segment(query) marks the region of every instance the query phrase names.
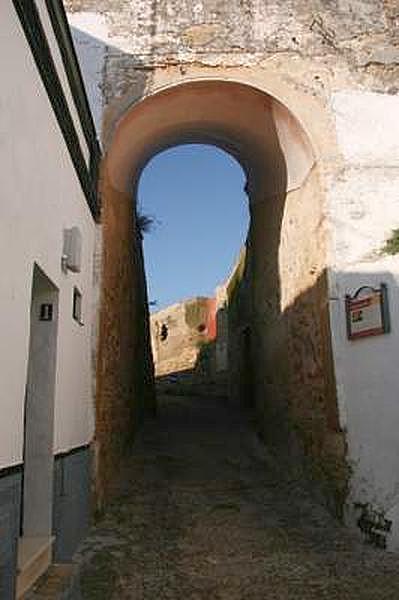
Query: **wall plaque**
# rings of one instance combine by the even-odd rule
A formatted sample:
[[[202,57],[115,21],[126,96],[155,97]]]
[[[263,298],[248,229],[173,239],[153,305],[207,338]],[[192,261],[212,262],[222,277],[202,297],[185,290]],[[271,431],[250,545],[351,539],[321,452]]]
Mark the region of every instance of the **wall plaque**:
[[[374,288],[370,286],[363,286],[358,289],[353,296],[347,294],[345,299],[346,309],[347,331],[348,339],[352,340],[360,338],[388,333],[390,329],[388,303],[387,288],[386,284],[381,284],[379,288]]]
[[[45,303],[47,304],[41,304],[40,309],[40,318],[39,316],[40,321],[52,321],[53,317],[53,305],[49,303]]]

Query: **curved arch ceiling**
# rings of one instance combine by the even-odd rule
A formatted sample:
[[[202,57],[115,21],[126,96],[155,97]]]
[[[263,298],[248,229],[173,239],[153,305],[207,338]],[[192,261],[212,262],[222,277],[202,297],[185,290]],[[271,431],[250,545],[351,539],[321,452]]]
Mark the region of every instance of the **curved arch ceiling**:
[[[290,191],[301,186],[315,162],[312,146],[305,131],[289,110],[274,98],[250,86],[229,81],[202,80],[177,85],[150,96],[133,106],[118,123],[106,157],[106,172],[112,186],[123,193],[129,191],[146,163],[157,153],[171,146],[188,142],[215,144],[233,155],[242,165],[247,175],[250,194],[263,193],[274,194],[276,189]]]

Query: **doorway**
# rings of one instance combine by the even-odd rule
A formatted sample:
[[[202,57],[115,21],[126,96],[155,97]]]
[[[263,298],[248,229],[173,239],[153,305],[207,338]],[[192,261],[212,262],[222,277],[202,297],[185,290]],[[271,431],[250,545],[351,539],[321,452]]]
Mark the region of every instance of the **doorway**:
[[[39,267],[34,265],[31,300],[30,323],[29,354],[25,398],[23,488],[21,501],[20,536],[18,552],[18,574],[17,597],[23,594],[47,568],[51,561],[52,531],[53,479],[53,451],[54,405],[58,317],[58,290]]]

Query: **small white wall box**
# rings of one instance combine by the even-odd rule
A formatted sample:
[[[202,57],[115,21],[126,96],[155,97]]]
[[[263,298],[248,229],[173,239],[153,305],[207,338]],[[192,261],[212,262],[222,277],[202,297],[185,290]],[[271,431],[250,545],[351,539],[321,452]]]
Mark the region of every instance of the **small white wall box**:
[[[82,236],[79,228],[75,226],[69,229],[64,229],[63,261],[63,266],[64,268],[74,272],[81,272],[82,239]]]

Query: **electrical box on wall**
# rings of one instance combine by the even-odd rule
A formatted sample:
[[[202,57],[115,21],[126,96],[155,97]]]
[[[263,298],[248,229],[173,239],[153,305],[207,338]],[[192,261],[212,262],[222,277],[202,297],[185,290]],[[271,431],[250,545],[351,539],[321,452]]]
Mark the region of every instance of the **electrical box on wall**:
[[[64,229],[64,240],[62,264],[65,271],[69,270],[73,272],[81,272],[81,266],[82,242],[82,236],[79,228],[75,226],[69,229]]]

